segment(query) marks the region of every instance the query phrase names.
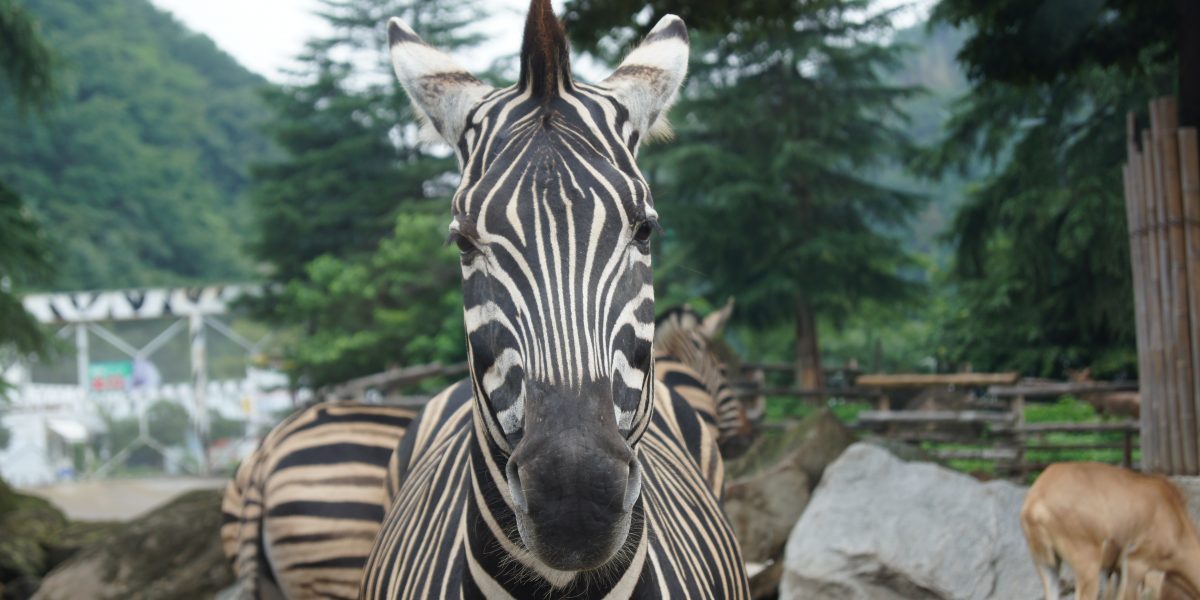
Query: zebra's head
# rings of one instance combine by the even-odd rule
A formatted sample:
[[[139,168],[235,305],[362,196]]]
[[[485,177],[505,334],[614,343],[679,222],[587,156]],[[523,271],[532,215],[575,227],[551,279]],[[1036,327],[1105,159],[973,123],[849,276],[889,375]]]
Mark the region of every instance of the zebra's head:
[[[478,429],[506,461],[495,470],[503,497],[515,515],[521,541],[536,559],[556,570],[577,571],[598,567],[612,558],[626,541],[643,476],[635,448],[652,415],[654,302],[649,242],[658,225],[650,191],[634,161],[639,143],[666,126],[663,118],[685,76],[688,54],[688,31],[679,17],[665,16],[611,76],[594,86],[572,80],[566,35],[547,0],[533,0],[525,27],[519,84],[499,90],[484,84],[419,38],[404,22],[394,19],[388,24],[392,58],[399,80],[435,132],[455,149],[463,176],[453,200],[450,235],[461,251],[465,319]]]

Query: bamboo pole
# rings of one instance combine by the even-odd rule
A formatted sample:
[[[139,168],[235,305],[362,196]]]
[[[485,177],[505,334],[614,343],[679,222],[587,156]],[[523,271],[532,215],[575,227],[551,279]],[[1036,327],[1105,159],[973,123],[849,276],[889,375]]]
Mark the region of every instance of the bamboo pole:
[[[1157,280],[1159,330],[1160,334],[1163,393],[1161,397],[1166,417],[1160,434],[1167,447],[1167,458],[1164,473],[1175,473],[1182,461],[1182,452],[1177,433],[1177,424],[1180,418],[1177,407],[1174,364],[1172,358],[1174,354],[1174,338],[1170,326],[1171,305],[1170,288],[1170,250],[1168,237],[1166,233],[1167,223],[1166,213],[1164,160],[1159,142],[1163,128],[1160,101],[1156,99],[1150,102],[1151,126],[1149,130],[1148,143],[1144,148],[1151,159],[1151,175],[1154,181],[1154,194],[1150,208],[1153,212],[1153,226],[1151,233],[1157,254],[1156,268]]]
[[[1165,227],[1162,233],[1167,246],[1168,302],[1169,312],[1165,314],[1170,350],[1168,357],[1172,373],[1173,409],[1177,419],[1172,422],[1174,437],[1180,457],[1171,474],[1192,476],[1198,472],[1197,456],[1196,415],[1193,402],[1191,367],[1192,363],[1187,271],[1186,246],[1183,227],[1183,208],[1180,175],[1180,161],[1178,145],[1178,110],[1174,97],[1158,99],[1160,121],[1155,136],[1160,157],[1164,187],[1162,196]]]
[[[1178,142],[1180,153],[1181,193],[1183,205],[1183,226],[1185,239],[1190,309],[1190,338],[1192,352],[1190,369],[1192,378],[1192,395],[1190,402],[1195,413],[1200,417],[1200,143],[1196,128],[1183,128],[1178,131]],[[1200,438],[1200,430],[1193,434]]]
[[[1139,423],[1142,446],[1143,464],[1153,464],[1155,460],[1154,444],[1144,442],[1155,438],[1152,429],[1154,403],[1145,401],[1150,394],[1151,384],[1148,338],[1148,324],[1146,291],[1144,239],[1145,235],[1141,209],[1143,189],[1140,153],[1137,146],[1135,114],[1131,110],[1126,117],[1127,163],[1123,166],[1128,234],[1131,266],[1131,280],[1134,298],[1136,340],[1138,351],[1139,384],[1142,398],[1141,418]]]
[[[1157,196],[1158,181],[1155,175],[1154,147],[1150,131],[1145,129],[1141,132],[1142,142],[1142,177],[1145,184],[1141,207],[1144,233],[1144,245],[1148,260],[1144,265],[1146,269],[1149,328],[1149,348],[1152,373],[1151,397],[1147,399],[1156,405],[1153,411],[1154,417],[1152,442],[1156,447],[1156,460],[1149,470],[1169,473],[1172,465],[1172,456],[1169,444],[1169,434],[1170,408],[1169,404],[1166,366],[1163,357],[1164,348],[1162,323],[1161,272],[1159,268],[1160,252],[1157,233],[1160,223],[1155,207]]]

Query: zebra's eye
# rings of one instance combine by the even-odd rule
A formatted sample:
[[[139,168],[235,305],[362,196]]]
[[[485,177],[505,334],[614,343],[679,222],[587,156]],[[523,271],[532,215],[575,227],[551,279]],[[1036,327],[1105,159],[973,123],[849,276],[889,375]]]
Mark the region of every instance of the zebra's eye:
[[[633,238],[636,243],[645,245],[644,244],[648,243],[655,229],[655,224],[649,221],[642,221],[635,230]]]

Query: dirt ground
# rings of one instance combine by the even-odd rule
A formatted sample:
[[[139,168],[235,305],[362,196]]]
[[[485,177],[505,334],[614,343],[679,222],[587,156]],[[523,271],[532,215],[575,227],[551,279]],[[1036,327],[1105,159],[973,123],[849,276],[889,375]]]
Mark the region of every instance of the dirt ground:
[[[39,496],[51,502],[65,512],[70,519],[92,521],[130,520],[142,515],[183,493],[196,490],[223,489],[228,479],[222,478],[153,478],[149,479],[118,479],[74,482],[22,489],[22,493]]]

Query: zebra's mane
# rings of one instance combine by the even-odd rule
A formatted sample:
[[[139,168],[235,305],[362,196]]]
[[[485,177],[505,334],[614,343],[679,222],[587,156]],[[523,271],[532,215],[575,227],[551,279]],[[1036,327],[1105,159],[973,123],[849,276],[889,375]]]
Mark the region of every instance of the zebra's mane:
[[[521,56],[521,65],[518,87],[523,91],[529,91],[533,97],[538,98],[546,105],[558,97],[561,89],[570,91],[573,87],[569,54],[569,45],[563,25],[554,12],[550,0],[532,0],[525,27]]]

